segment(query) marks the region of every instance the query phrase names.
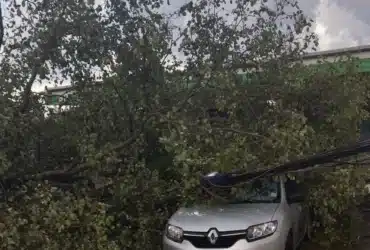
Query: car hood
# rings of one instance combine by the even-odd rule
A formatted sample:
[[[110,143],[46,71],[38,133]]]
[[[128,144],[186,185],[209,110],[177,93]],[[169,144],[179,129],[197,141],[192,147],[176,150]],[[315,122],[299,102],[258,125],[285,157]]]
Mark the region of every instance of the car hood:
[[[184,231],[201,232],[206,232],[211,228],[216,228],[221,231],[245,230],[250,226],[270,221],[275,213],[278,204],[274,203],[264,203],[262,204],[248,203],[242,204],[234,204],[219,206],[199,206],[191,208],[181,208],[170,218],[169,223],[170,224],[181,227]]]

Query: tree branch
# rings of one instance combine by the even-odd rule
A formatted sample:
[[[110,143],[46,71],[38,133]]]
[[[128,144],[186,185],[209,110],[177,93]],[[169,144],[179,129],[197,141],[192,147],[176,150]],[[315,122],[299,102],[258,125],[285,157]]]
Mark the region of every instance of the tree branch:
[[[22,114],[26,112],[29,106],[30,102],[30,97],[33,84],[37,76],[39,70],[41,66],[41,63],[37,64],[35,64],[32,69],[31,76],[27,82],[24,90],[22,103],[20,109],[20,113],[22,113]]]
[[[3,20],[2,9],[1,0],[0,3],[0,50],[2,45],[3,45],[4,39],[4,29]]]
[[[20,107],[20,113],[22,114],[26,112],[29,108],[30,102],[30,97],[33,84],[41,68],[52,52],[52,50],[56,48],[58,45],[58,40],[63,35],[57,35],[57,30],[60,23],[60,21],[53,24],[50,36],[48,38],[45,43],[46,44],[41,45],[44,46],[44,50],[41,53],[41,54],[40,58],[36,59],[36,62],[35,62],[31,72],[31,75],[29,79],[26,84],[23,94],[23,98],[22,103]],[[36,56],[37,52],[36,54],[35,52],[35,58]]]
[[[262,138],[266,138],[266,137],[257,133],[249,132],[236,129],[224,127],[225,128],[221,127],[215,127],[214,125],[213,129],[215,129],[221,131],[229,132],[242,135],[247,136],[257,137]]]

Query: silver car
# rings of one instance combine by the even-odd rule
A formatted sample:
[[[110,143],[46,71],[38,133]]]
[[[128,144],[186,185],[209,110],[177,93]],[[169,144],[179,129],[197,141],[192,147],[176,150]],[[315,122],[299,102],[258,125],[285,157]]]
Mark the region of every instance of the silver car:
[[[272,178],[254,179],[240,194],[233,193],[234,200],[225,205],[211,206],[198,206],[190,208],[180,208],[169,220],[164,233],[163,244],[164,250],[185,250],[208,249],[253,250],[295,250],[305,237],[310,235],[311,225],[309,209],[303,204],[305,190],[303,185],[284,175]]]

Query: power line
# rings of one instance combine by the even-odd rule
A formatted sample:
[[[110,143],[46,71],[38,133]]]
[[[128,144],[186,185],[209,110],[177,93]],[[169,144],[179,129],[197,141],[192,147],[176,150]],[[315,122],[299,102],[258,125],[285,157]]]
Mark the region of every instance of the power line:
[[[228,188],[249,182],[261,177],[286,173],[289,172],[293,172],[302,171],[318,167],[319,164],[322,167],[333,167],[341,165],[342,166],[348,164],[361,164],[361,161],[351,162],[338,161],[341,159],[357,155],[363,153],[370,152],[370,139],[365,139],[349,146],[341,147],[315,154],[315,155],[292,161],[286,163],[272,168],[251,172],[247,172],[244,170],[226,173],[221,173],[211,176],[201,176],[201,184],[206,187],[209,186],[219,188]],[[364,163],[369,165],[369,162]],[[364,161],[369,158],[365,158]]]

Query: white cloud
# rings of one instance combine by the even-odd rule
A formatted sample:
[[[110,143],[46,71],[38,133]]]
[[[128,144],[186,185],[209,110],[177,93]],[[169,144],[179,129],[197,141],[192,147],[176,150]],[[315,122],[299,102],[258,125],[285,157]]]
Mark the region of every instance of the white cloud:
[[[364,21],[358,18],[353,10],[343,7],[333,0],[320,0],[317,5],[314,11],[315,31],[318,35],[320,44],[318,49],[323,50],[334,49],[359,45],[363,45],[370,42],[370,26]]]
[[[319,38],[319,50],[325,50],[359,45],[370,44],[370,18],[364,11],[370,7],[370,2],[363,0],[354,0],[350,1],[346,0],[298,0],[301,7],[306,14],[312,17],[315,23],[314,26],[314,30],[317,34]],[[170,0],[171,5],[161,8],[161,12],[169,13],[180,7],[183,4],[191,0]],[[33,88],[34,91],[41,91],[45,89],[45,84],[35,84]],[[181,17],[175,20],[176,24],[179,25],[186,23],[187,17]],[[95,0],[95,4],[102,4],[105,0]],[[54,84],[47,84],[48,86],[52,86]],[[177,54],[175,50],[173,52]]]

